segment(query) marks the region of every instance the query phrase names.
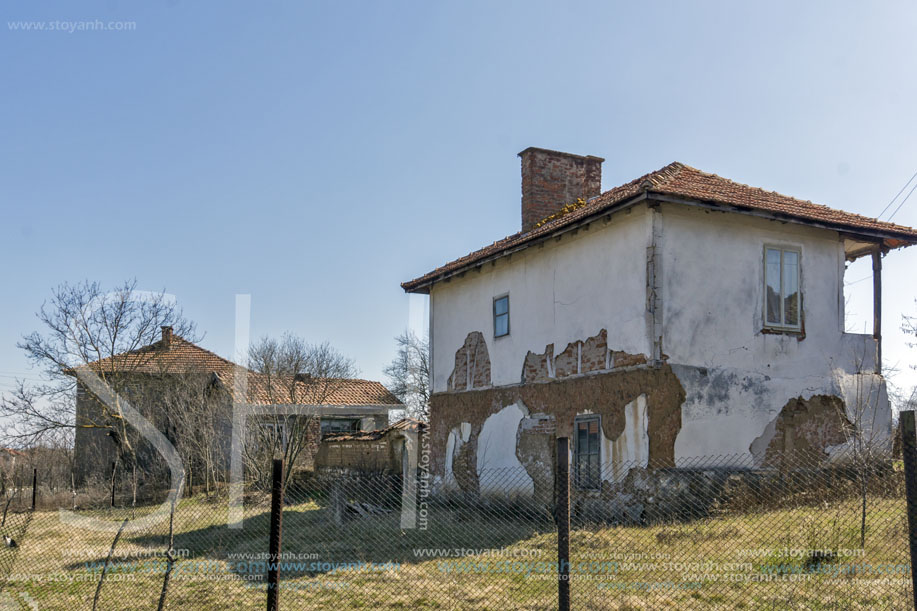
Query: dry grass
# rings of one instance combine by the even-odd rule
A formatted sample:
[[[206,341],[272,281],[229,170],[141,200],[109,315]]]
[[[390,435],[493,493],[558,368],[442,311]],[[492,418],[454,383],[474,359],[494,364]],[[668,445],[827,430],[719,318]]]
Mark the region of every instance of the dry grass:
[[[870,501],[866,548],[860,557],[829,557],[819,570],[807,554],[787,555],[782,550],[808,549],[855,550],[859,545],[859,515],[856,500],[803,508],[751,512],[686,523],[643,527],[604,527],[572,533],[573,606],[583,609],[732,608],[835,609],[905,608],[910,574],[840,574],[852,565],[904,565],[908,562],[904,500],[896,499],[875,499]],[[287,507],[284,514],[284,552],[314,555],[284,573],[281,596],[285,609],[366,608],[391,609],[555,609],[556,538],[549,523],[522,520],[508,512],[475,519],[443,507],[431,514],[428,530],[399,530],[397,513],[356,519],[338,528],[329,521],[329,511],[311,500]],[[266,506],[247,507],[242,530],[226,527],[226,506],[194,498],[181,501],[176,521],[176,549],[188,551],[175,567],[168,607],[174,609],[261,609],[266,593],[258,582],[244,579],[262,575],[258,568],[232,565],[231,555],[266,552],[268,515]],[[104,562],[113,534],[70,529],[52,512],[37,512],[17,553],[1,606],[12,598],[28,609],[26,594],[42,609],[80,609],[89,607],[98,579],[98,563]],[[162,581],[161,554],[166,547],[166,523],[148,532],[124,535],[116,551],[116,561],[102,588],[101,609],[155,609]],[[475,555],[447,560],[416,557],[415,548],[503,548],[503,555]],[[362,567],[331,571],[308,562],[393,562],[388,570],[374,571]],[[129,510],[94,512],[98,516],[115,522],[129,516]]]

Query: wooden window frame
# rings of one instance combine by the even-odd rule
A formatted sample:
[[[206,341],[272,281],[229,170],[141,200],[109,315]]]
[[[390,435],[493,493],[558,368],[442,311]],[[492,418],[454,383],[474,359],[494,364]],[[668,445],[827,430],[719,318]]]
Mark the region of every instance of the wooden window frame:
[[[601,416],[596,414],[581,415],[574,418],[574,438],[573,449],[574,483],[576,488],[582,490],[600,490],[602,479],[602,437]],[[585,451],[580,447],[579,424],[596,422],[596,449],[594,453],[589,451],[587,447]],[[580,461],[581,456],[589,456],[596,455],[596,471],[594,475],[594,482],[592,477],[583,478]],[[590,434],[587,425],[587,439]]]
[[[801,333],[803,328],[804,312],[803,303],[804,303],[802,286],[803,280],[802,264],[803,256],[802,249],[799,245],[773,244],[764,244],[762,255],[763,271],[762,275],[763,297],[763,327],[768,330],[792,333]],[[787,324],[786,320],[784,286],[784,252],[794,252],[797,256],[797,269],[796,278],[798,298],[798,319],[796,324]],[[780,252],[779,274],[780,278],[780,323],[769,322],[767,307],[768,288],[767,277],[767,255],[769,250],[775,250]]]

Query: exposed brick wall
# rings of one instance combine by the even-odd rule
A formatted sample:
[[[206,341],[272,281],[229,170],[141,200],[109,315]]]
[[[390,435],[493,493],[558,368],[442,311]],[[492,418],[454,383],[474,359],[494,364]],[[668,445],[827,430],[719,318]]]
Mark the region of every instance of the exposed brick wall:
[[[524,419],[521,428],[535,433],[555,435],[556,431],[556,422],[553,415],[540,414],[536,414]]]
[[[601,415],[603,432],[607,439],[618,439],[625,426],[625,406],[643,393],[647,398],[649,447],[650,461],[659,466],[674,465],[674,443],[681,426],[681,407],[685,399],[685,389],[667,364],[657,369],[649,367],[512,386],[457,393],[436,393],[431,398],[431,469],[434,474],[443,475],[448,434],[465,422],[471,423],[471,435],[453,461],[453,472],[459,485],[465,490],[473,490],[476,482],[475,470],[477,438],[487,417],[514,403],[520,402],[534,415],[549,422],[529,423],[546,435],[572,436],[575,415],[589,411]],[[536,434],[536,430],[528,430],[527,436]],[[520,458],[525,465],[529,460],[524,456]],[[532,458],[551,460],[550,456]]]
[[[484,388],[491,385],[491,365],[486,344],[482,333],[476,331],[468,334],[462,347],[456,351],[454,369],[447,382],[449,390],[469,390],[475,388]]]
[[[554,360],[555,376],[559,378],[565,377],[579,373],[579,351],[580,343],[579,341],[568,344],[564,351],[557,355]]]
[[[554,346],[552,344],[547,345],[544,353],[540,354],[536,354],[530,351],[526,355],[523,366],[522,383],[538,380],[547,380],[553,377],[549,368],[549,362],[553,363],[553,352]]]
[[[520,153],[522,170],[522,231],[529,231],[542,219],[556,213],[566,204],[575,202],[578,198],[587,199],[599,195],[601,191],[601,165],[604,160],[598,157],[576,155],[531,147]]]
[[[610,351],[607,342],[607,331],[603,328],[597,335],[570,343],[560,354],[554,355],[554,344],[549,344],[541,355],[529,351],[524,360],[521,383],[541,382],[591,372],[608,370],[647,363],[647,357],[642,354],[632,354],[621,351]]]
[[[749,451],[760,457],[762,442],[768,441],[763,458],[763,467],[815,467],[828,457],[827,447],[842,444],[848,440],[848,434],[855,427],[847,417],[843,399],[830,395],[817,395],[807,399],[797,397],[792,399],[784,406],[774,422],[773,436],[767,441],[763,436],[752,443]]]
[[[630,354],[625,352],[615,351],[612,354],[612,367],[616,368],[632,366],[646,363],[647,361],[645,355],[639,354]]]
[[[603,328],[598,335],[589,338],[581,343],[582,348],[580,373],[609,369],[609,365],[607,341],[607,332]]]

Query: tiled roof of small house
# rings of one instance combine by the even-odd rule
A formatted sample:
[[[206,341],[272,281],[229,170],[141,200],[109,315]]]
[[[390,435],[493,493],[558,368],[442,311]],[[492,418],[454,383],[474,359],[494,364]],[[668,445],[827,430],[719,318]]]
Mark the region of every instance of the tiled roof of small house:
[[[490,258],[520,249],[558,230],[625,204],[644,194],[653,194],[729,207],[740,212],[756,211],[803,223],[820,225],[855,234],[865,233],[883,238],[887,246],[892,248],[917,243],[917,230],[907,227],[836,209],[735,182],[675,161],[660,169],[605,192],[581,205],[568,205],[563,214],[553,215],[528,232],[520,232],[493,243],[401,285],[407,292],[426,292],[431,283]]]
[[[248,403],[255,405],[300,404],[307,405],[318,403],[331,406],[402,406],[401,402],[379,382],[360,379],[320,379],[298,380],[287,376],[279,377],[248,371],[247,379],[248,391]],[[234,371],[224,375],[218,374],[227,389],[234,393]]]
[[[294,379],[290,377],[271,376],[251,371],[217,355],[177,335],[172,335],[168,344],[161,340],[139,349],[104,358],[90,363],[89,367],[97,372],[113,373],[117,372],[140,373],[155,375],[190,373],[214,374],[236,401],[235,375],[239,372],[247,373],[247,402],[254,405],[295,404],[313,404],[317,397],[322,405],[339,406],[398,406],[402,403],[379,382],[360,379]]]

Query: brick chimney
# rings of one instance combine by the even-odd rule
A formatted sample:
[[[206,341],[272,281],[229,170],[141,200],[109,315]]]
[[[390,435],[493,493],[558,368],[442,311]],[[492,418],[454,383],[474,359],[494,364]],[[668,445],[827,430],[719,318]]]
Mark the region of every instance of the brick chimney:
[[[172,341],[173,333],[173,326],[161,326],[162,336],[162,347],[166,349],[170,349]]]
[[[583,156],[533,147],[529,147],[518,154],[521,158],[522,178],[522,232],[528,232],[541,220],[559,211],[564,205],[572,203],[581,198],[585,200],[597,196],[601,193],[601,165],[605,159],[593,156]]]

